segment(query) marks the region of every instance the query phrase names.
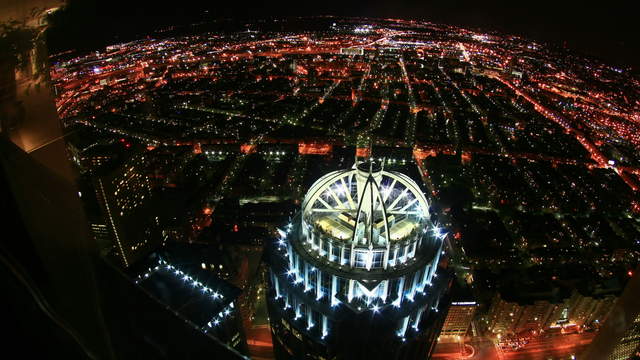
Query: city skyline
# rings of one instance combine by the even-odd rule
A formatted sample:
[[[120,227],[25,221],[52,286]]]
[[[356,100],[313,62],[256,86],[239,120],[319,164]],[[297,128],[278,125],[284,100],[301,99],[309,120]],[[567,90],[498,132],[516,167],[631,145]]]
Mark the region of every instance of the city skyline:
[[[32,11],[33,21],[5,28],[20,46],[3,75],[9,81],[2,98],[2,164],[8,210],[23,235],[2,245],[12,290],[11,304],[36,302],[10,318],[42,316],[56,337],[35,337],[42,344],[63,338],[63,350],[112,359],[142,357],[178,358],[203,356],[239,359],[432,359],[591,360],[596,352],[617,360],[640,353],[637,312],[632,293],[637,291],[640,251],[640,80],[632,68],[598,60],[562,46],[497,31],[412,19],[422,14],[394,18],[326,16],[280,17],[264,20],[215,20],[192,25],[193,19],[210,17],[196,3],[177,7],[175,23],[167,28],[156,21],[166,10],[157,8],[140,24],[127,24],[115,42],[113,28],[104,28],[90,42],[83,33],[69,39],[64,50],[55,44],[63,32],[91,21],[93,15],[65,27],[59,21],[81,9],[74,1],[61,9]],[[74,300],[66,304],[59,289],[73,273],[75,293],[93,294],[89,312]],[[116,2],[93,27],[122,10]],[[410,2],[401,2],[396,14],[414,8]],[[94,333],[76,331],[96,324],[102,329]],[[286,15],[307,11],[303,8],[279,12]],[[30,332],[19,325],[16,337]],[[146,3],[130,8],[135,15]]]
[[[252,22],[262,19],[308,16],[348,16],[357,18],[388,19],[401,19],[433,22],[521,36],[575,50],[587,55],[598,57],[619,66],[633,66],[637,72],[639,65],[636,54],[640,51],[638,42],[634,38],[634,28],[633,7],[626,1],[587,6],[575,1],[558,3],[553,1],[521,2],[497,1],[481,2],[462,0],[448,2],[404,0],[398,2],[373,1],[364,6],[360,2],[328,1],[307,4],[290,1],[282,1],[246,6],[242,3],[228,2],[212,5],[209,1],[191,0],[174,4],[170,7],[159,7],[150,1],[129,2],[92,0],[79,2],[71,1],[69,14],[65,14],[59,23],[60,33],[55,28],[51,37],[51,43],[56,52],[84,46],[108,45],[122,40],[131,40],[149,35],[156,30],[169,27],[218,20]],[[90,38],[78,31],[75,22],[92,29]]]

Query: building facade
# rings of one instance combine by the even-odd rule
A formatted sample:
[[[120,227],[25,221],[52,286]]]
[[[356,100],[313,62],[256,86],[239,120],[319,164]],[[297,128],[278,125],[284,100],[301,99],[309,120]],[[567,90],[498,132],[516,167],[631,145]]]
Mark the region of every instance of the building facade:
[[[441,337],[451,336],[452,337],[464,337],[470,327],[477,307],[477,303],[473,301],[467,302],[452,302],[448,310],[441,332]]]
[[[131,158],[116,170],[108,174],[97,176],[93,180],[97,200],[101,210],[103,220],[102,225],[106,226],[111,237],[113,252],[125,268],[147,255],[162,240],[159,231],[159,219],[152,208],[150,180],[144,167],[145,159],[142,154]],[[92,229],[97,240],[103,234],[105,229],[96,227]]]
[[[438,267],[443,252],[443,241],[446,236],[429,218],[429,206],[421,190],[413,180],[401,173],[386,171],[377,162],[358,162],[353,168],[331,172],[317,180],[311,187],[302,204],[302,210],[285,229],[270,249],[270,294],[268,302],[275,353],[278,359],[395,359],[424,358],[432,351],[446,312],[447,299],[443,299],[450,285],[448,272]]]
[[[640,358],[640,303],[638,300],[638,294],[640,294],[640,266],[633,270],[628,271],[631,278],[626,285],[624,290],[613,306],[597,335],[580,358],[586,360],[597,360],[601,359],[614,360],[623,360]]]
[[[553,302],[546,300],[538,300],[526,302],[507,301],[498,294],[495,295],[487,315],[487,321],[488,329],[495,335],[501,335],[518,334],[529,330],[538,331],[550,328],[579,326],[579,328],[596,327],[605,320],[613,307],[617,298],[613,295],[599,296],[585,296],[578,291],[574,290],[570,297],[558,302]]]

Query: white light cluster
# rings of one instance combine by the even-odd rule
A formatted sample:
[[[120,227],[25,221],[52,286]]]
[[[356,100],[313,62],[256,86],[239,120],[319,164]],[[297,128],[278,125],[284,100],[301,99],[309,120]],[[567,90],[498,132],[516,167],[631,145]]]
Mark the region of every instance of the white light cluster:
[[[356,34],[365,34],[369,33],[373,30],[373,26],[369,25],[363,25],[355,28],[354,31]]]
[[[141,281],[148,278],[154,273],[160,269],[160,265],[157,266],[148,268],[148,269],[145,273],[138,275],[138,277],[135,281],[136,285],[137,284]]]
[[[137,285],[141,281],[150,277],[154,273],[164,269],[185,281],[186,282],[190,282],[192,286],[200,289],[204,293],[211,294],[211,298],[215,300],[219,300],[224,298],[224,296],[208,287],[203,284],[188,274],[163,260],[161,258],[155,267],[151,267],[144,273],[139,275],[135,281]],[[201,329],[206,332],[210,328],[214,327],[220,323],[224,318],[230,315],[234,308],[234,303],[232,302],[221,311]]]
[[[433,232],[434,237],[440,240],[444,239],[447,235],[447,233],[446,232],[442,232],[442,229],[440,228],[436,225],[437,226],[434,226],[432,230]]]
[[[225,317],[229,317],[234,308],[234,304],[232,301],[230,304],[221,311],[210,321],[206,324],[206,327],[203,327],[203,331],[208,331],[209,329],[214,327],[220,324],[220,323]]]
[[[155,272],[164,269],[185,281],[186,282],[190,282],[193,287],[198,288],[204,293],[210,293],[212,298],[216,300],[218,299],[222,299],[225,297],[223,295],[206,286],[192,277],[188,274],[184,272],[172,265],[161,259],[160,259],[157,266],[148,269],[148,271],[138,276],[138,279],[135,280],[136,284],[145,279]]]

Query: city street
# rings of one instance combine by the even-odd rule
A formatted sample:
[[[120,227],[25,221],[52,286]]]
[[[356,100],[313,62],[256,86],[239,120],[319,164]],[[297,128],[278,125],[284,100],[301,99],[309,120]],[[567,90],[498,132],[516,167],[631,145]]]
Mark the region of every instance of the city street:
[[[439,343],[431,359],[440,360],[452,360],[467,359],[488,360],[492,359],[511,360],[524,360],[571,359],[571,355],[580,354],[592,340],[596,333],[590,332],[579,333],[563,335],[561,334],[551,334],[531,340],[524,348],[516,351],[502,351],[497,348],[492,341],[484,337],[475,337],[470,340],[467,340],[466,344],[471,344],[474,349],[474,353],[472,357],[467,357],[461,356],[459,343]]]
[[[572,354],[579,354],[592,340],[596,333],[592,332],[579,333],[563,335],[557,334],[547,337],[541,337],[534,339],[521,350],[512,352],[504,352],[503,359],[514,360],[531,360],[562,359],[570,359]]]
[[[492,341],[484,337],[474,337],[464,343],[473,346],[473,356],[469,357],[468,356],[461,356],[460,351],[461,348],[459,342],[447,343],[437,343],[435,351],[431,359],[440,360],[478,359],[500,359],[500,355],[497,350]]]

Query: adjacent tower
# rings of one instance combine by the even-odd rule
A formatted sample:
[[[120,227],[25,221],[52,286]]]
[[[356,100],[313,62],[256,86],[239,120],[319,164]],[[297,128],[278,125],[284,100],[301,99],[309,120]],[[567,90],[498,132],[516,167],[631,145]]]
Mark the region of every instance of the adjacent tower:
[[[350,169],[334,171],[322,177],[312,185],[303,202],[301,211],[286,228],[270,250],[270,295],[268,300],[276,357],[282,359],[423,359],[431,352],[443,320],[442,314],[447,302],[442,299],[449,285],[447,271],[437,271],[443,252],[443,241],[446,235],[431,220],[427,201],[418,185],[405,174],[384,170],[381,164],[371,161],[358,162]]]

